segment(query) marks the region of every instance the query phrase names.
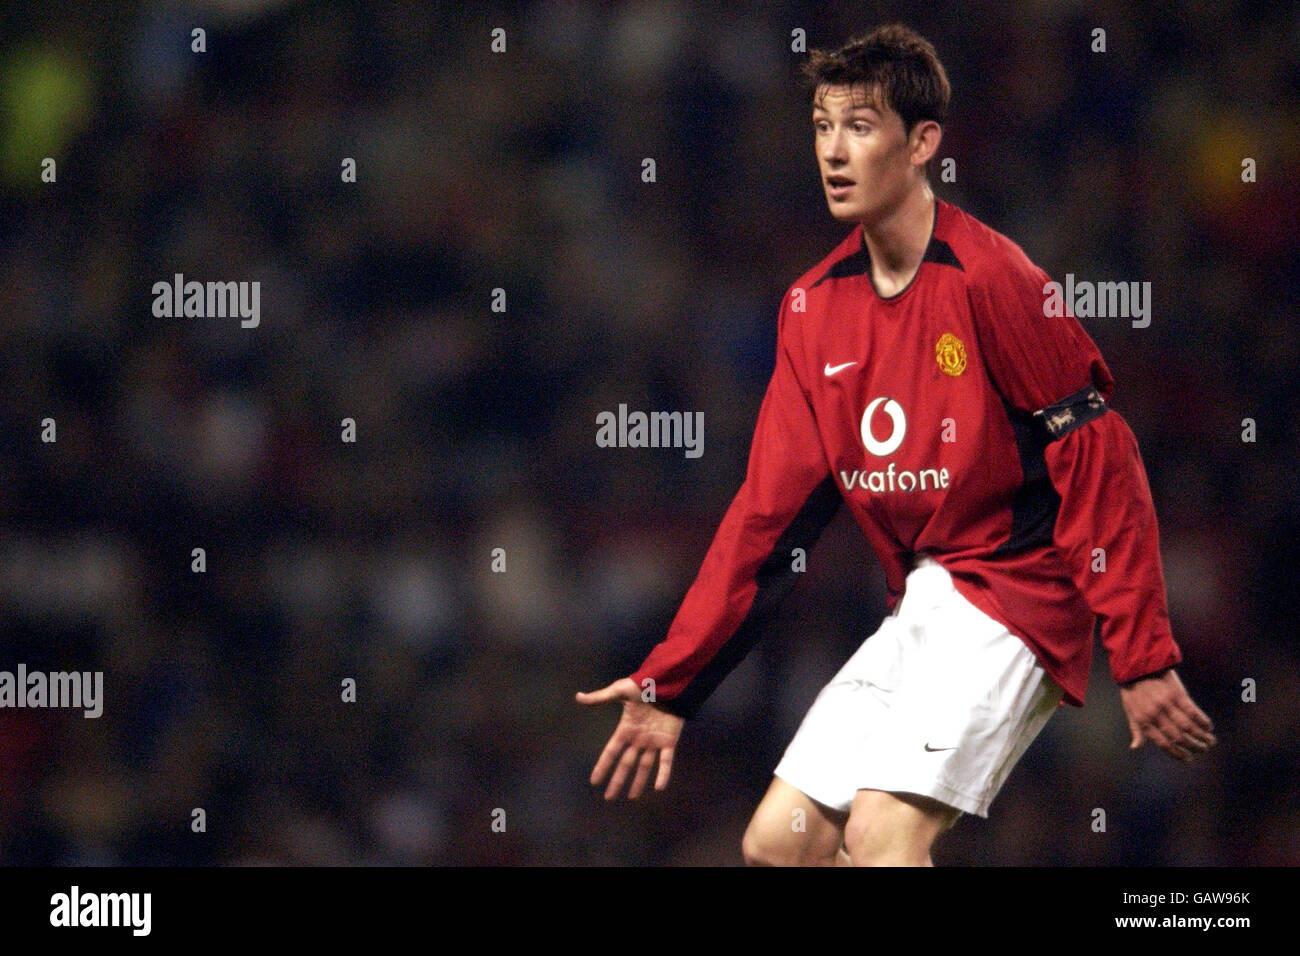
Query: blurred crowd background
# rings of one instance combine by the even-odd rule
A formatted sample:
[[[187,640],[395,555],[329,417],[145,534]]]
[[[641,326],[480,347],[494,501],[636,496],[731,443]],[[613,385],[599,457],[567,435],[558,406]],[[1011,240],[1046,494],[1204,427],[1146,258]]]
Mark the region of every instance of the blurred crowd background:
[[[1152,282],[1152,325],[1086,319],[1118,382],[1114,405],[1137,433],[1152,484],[1183,680],[1216,724],[1220,747],[1189,768],[1146,746],[1135,753],[1100,646],[1086,709],[1062,709],[1011,776],[987,821],[967,817],[935,847],[938,864],[1300,864],[1298,595],[1300,414],[1300,15],[1294,5],[1257,2],[825,3],[555,2],[504,5],[332,2],[14,2],[0,16],[0,670],[103,670],[105,713],[0,709],[0,864],[739,864],[742,829],[812,697],[884,614],[882,574],[847,513],[829,527],[774,629],[687,727],[668,791],[609,806],[586,781],[618,710],[579,708],[572,696],[629,673],[665,631],[744,472],[749,439],[773,358],[778,300],[847,233],[825,210],[790,31],[828,47],[879,23],[901,18],[934,41],[955,89],[940,156],[956,159],[956,180],[935,191],[1012,237],[1054,277]],[[154,318],[151,286],[178,273],[189,279],[261,282],[261,326],[245,330],[235,318]],[[704,454],[596,446],[596,414],[629,408],[704,412]],[[56,159],[57,182],[41,182],[42,158]],[[192,28],[206,29],[206,53],[191,52]],[[641,181],[643,158],[656,159],[657,182]],[[56,420],[57,442],[40,441],[43,419]],[[1256,160],[1257,183],[1241,182],[1244,158]],[[341,441],[343,418],[356,420],[356,443]],[[343,159],[356,159],[356,183],[341,181]]]

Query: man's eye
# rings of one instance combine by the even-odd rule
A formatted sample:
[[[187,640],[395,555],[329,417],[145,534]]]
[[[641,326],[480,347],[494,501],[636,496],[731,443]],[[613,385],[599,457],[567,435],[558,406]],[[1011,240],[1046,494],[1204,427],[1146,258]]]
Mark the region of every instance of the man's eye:
[[[869,124],[861,122],[854,124],[854,131],[863,134],[867,133],[870,129]]]

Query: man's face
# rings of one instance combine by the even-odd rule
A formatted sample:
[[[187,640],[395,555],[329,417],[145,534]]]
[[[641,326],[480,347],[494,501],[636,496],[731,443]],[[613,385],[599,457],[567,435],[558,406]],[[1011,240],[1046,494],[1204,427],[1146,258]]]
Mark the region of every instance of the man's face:
[[[831,214],[839,221],[870,223],[898,205],[914,183],[914,170],[909,161],[910,148],[900,115],[883,105],[880,95],[874,96],[875,106],[864,105],[871,101],[860,86],[854,91],[844,85],[823,87],[818,92],[824,95],[814,101],[813,120],[815,132],[815,146],[823,185]]]

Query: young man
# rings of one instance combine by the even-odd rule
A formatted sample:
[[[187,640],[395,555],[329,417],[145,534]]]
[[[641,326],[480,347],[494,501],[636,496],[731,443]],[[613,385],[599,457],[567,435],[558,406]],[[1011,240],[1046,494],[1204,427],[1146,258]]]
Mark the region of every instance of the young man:
[[[885,568],[891,614],[819,695],[787,750],[743,840],[749,864],[929,865],[932,842],[964,812],[984,816],[1009,772],[1060,703],[1083,704],[1096,617],[1130,727],[1131,748],[1148,738],[1173,757],[1187,761],[1215,744],[1211,722],[1187,694],[1173,668],[1182,658],[1170,632],[1152,500],[1132,431],[1107,404],[1114,382],[1093,342],[1073,318],[1045,316],[1046,275],[1013,242],[932,194],[925,171],[939,144],[949,93],[947,77],[930,43],[905,27],[889,25],[829,53],[814,50],[804,70],[813,92],[816,154],[831,214],[854,229],[827,257],[792,286],[781,305],[775,370],[761,405],[746,476],[666,637],[632,676],[576,699],[583,704],[623,701],[623,715],[591,774],[597,785],[613,770],[605,797],[640,796],[658,760],[657,790],[667,784],[682,723],[742,658],[793,583],[792,549],[809,548],[842,502],[847,504]]]

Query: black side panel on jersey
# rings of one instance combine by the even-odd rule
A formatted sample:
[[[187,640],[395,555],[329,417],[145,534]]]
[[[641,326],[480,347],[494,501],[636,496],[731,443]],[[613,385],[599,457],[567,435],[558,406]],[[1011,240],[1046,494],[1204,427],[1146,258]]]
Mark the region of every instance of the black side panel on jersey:
[[[1032,414],[1017,410],[1003,400],[1003,405],[1013,429],[1024,481],[1014,496],[1012,506],[1012,527],[1008,538],[994,552],[994,556],[1015,554],[1025,549],[1052,543],[1054,527],[1061,500],[1051,482],[1044,454],[1045,449],[1052,437],[1043,427],[1041,421]]]
[[[828,475],[812,492],[758,569],[756,576],[757,591],[750,609],[732,636],[678,696],[658,703],[665,709],[684,717],[692,717],[706,699],[746,655],[778,612],[780,605],[796,584],[800,573],[793,570],[792,551],[796,548],[810,549],[838,510],[843,500],[832,475]]]

